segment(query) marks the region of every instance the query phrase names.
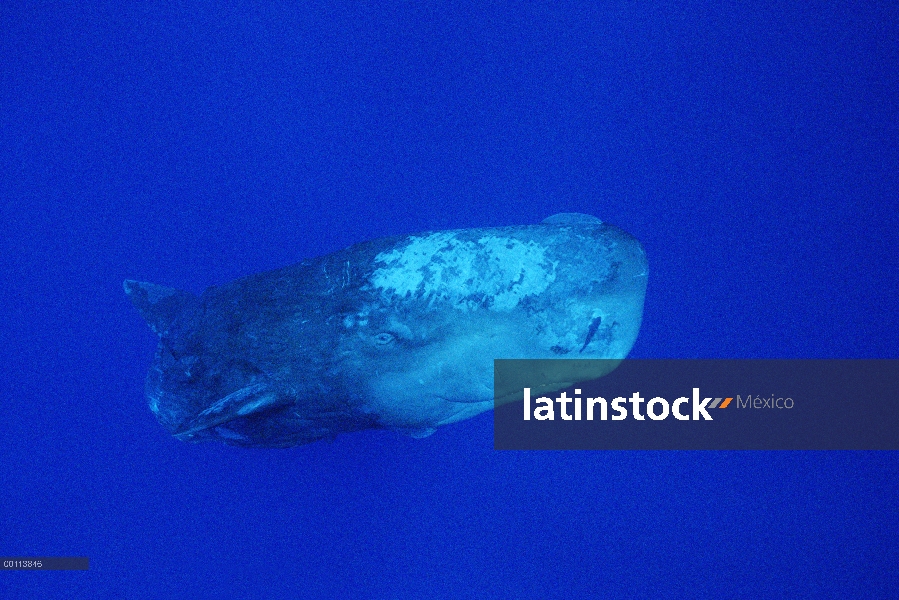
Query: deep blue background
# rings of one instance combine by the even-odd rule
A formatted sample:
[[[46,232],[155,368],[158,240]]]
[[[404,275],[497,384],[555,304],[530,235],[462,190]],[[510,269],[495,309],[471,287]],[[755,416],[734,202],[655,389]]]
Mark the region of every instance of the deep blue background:
[[[332,251],[365,239],[430,229],[534,223],[558,211],[590,212],[633,233],[646,247],[651,269],[644,321],[634,357],[898,357],[899,323],[899,14],[895,3],[583,3],[379,2],[101,4],[0,7],[0,555],[90,555],[90,572],[0,573],[1,598],[411,598],[480,600],[514,598],[889,598],[899,589],[899,458],[896,453],[495,453],[489,413],[416,441],[390,432],[356,434],[288,451],[255,451],[178,442],[156,424],[142,396],[156,340],[123,295],[121,280],[133,277],[193,291]]]

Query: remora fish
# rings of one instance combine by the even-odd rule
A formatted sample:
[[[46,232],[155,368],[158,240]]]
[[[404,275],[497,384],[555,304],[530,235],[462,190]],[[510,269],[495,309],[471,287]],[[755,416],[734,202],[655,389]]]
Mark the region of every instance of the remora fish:
[[[374,240],[284,268],[243,278],[221,287],[208,288],[201,296],[144,282],[124,281],[125,292],[161,340],[145,386],[150,407],[161,423],[177,438],[193,441],[215,439],[238,446],[289,447],[357,430],[385,428],[424,437],[439,426],[469,418],[493,407],[493,358],[624,358],[635,341],[641,322],[647,272],[645,254],[639,242],[623,231],[587,215],[561,213],[538,225],[441,231]]]

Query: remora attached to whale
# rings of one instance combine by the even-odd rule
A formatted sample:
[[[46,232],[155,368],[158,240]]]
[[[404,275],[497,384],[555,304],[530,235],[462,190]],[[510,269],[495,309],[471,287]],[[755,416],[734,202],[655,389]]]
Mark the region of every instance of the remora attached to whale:
[[[285,447],[303,444],[347,432],[384,427],[422,437],[440,426],[474,416],[494,407],[493,358],[624,358],[635,341],[641,322],[647,275],[646,257],[640,243],[627,233],[588,215],[560,214],[537,225],[440,231],[368,241],[322,257],[206,289],[200,296],[146,282],[125,281],[125,292],[161,340],[145,386],[150,407],[162,424],[179,439],[194,441],[213,439],[240,446]]]

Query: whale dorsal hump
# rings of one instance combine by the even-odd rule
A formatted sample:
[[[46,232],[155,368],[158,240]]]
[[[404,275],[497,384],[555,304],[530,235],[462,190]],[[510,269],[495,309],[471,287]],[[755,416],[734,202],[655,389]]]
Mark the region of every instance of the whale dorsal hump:
[[[576,225],[580,224],[587,225],[598,225],[603,224],[601,220],[595,216],[582,213],[558,213],[543,220],[542,224],[561,225]]]

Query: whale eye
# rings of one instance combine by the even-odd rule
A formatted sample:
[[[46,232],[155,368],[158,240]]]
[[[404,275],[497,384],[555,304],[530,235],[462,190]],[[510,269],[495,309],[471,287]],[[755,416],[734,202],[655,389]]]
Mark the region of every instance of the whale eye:
[[[377,346],[386,346],[390,345],[394,342],[396,338],[394,334],[387,332],[382,332],[377,334],[374,339]]]

